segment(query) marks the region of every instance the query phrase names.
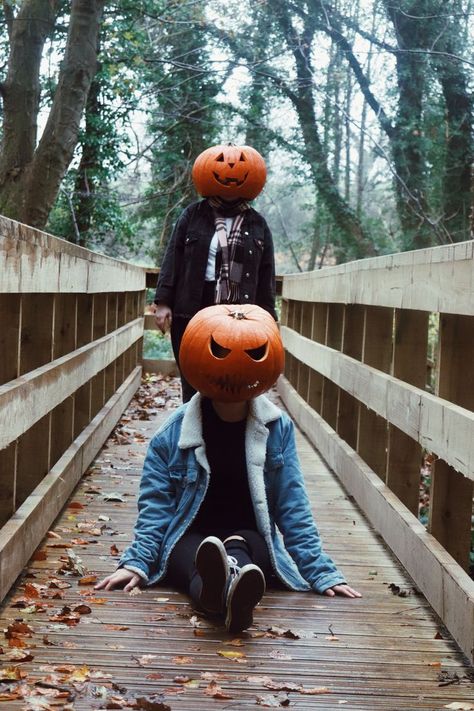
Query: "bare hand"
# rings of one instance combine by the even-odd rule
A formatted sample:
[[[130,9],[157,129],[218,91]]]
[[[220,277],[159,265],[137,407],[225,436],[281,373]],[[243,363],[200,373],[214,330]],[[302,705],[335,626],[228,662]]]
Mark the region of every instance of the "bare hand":
[[[142,578],[137,574],[124,568],[120,568],[113,573],[102,580],[93,587],[97,590],[103,589],[106,590],[111,590],[115,588],[123,588],[124,591],[129,592],[140,584]]]
[[[165,304],[156,304],[155,307],[155,322],[158,329],[164,334],[170,328],[172,320],[172,311],[170,307]]]
[[[360,593],[346,584],[339,584],[325,590],[324,595],[332,597],[336,595],[339,595],[351,598],[360,598],[362,597],[361,593]]]

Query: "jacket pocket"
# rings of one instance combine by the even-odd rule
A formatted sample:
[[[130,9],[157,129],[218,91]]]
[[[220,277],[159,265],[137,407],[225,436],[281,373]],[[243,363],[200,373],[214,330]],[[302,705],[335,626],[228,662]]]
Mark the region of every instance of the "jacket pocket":
[[[186,234],[186,236],[184,240],[184,244],[185,248],[189,248],[189,249],[193,248],[195,244],[199,238],[199,234],[200,233],[191,231]]]

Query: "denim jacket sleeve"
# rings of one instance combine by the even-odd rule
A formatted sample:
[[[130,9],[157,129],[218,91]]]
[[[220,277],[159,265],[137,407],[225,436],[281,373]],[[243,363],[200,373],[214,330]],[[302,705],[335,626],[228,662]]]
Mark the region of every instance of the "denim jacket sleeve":
[[[283,536],[285,547],[295,562],[301,575],[311,586],[315,592],[321,593],[330,587],[347,582],[330,557],[324,552],[319,532],[313,518],[296,449],[293,422],[285,417],[283,427],[282,447],[283,465],[279,472],[279,479],[275,494],[275,521]]]
[[[176,499],[175,490],[169,475],[167,462],[169,461],[168,444],[165,437],[159,433],[151,440],[145,460],[141,479],[138,503],[138,516],[134,531],[134,540],[130,547],[124,552],[119,562],[119,566],[132,570],[140,574],[143,579],[148,580],[152,568],[156,566],[159,558],[161,545],[165,533],[176,510]]]

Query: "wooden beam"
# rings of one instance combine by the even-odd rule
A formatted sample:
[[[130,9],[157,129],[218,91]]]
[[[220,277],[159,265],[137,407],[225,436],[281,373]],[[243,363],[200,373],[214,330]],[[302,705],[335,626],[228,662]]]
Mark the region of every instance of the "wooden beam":
[[[28,430],[41,418],[88,381],[130,347],[141,336],[143,319],[137,319],[111,333],[58,359],[22,376],[14,381],[0,387],[0,449],[5,447],[20,435]]]
[[[279,393],[290,413],[304,433],[318,450],[348,491],[355,499],[369,520],[396,555],[470,660],[474,662],[474,582],[417,519],[398,499],[352,448],[339,437],[335,432],[296,392],[285,378],[281,377],[277,385]]]
[[[395,319],[392,373],[394,377],[424,390],[426,386],[427,375],[428,320],[429,313],[420,311],[395,310]],[[409,509],[414,514],[418,517],[419,499],[420,473],[423,451],[420,443],[390,423],[386,482],[389,487]]]
[[[470,479],[474,479],[474,439],[472,435],[474,424],[474,412],[458,406],[373,368],[328,347],[301,336],[292,330],[282,326],[281,330],[285,348],[292,358],[297,358],[337,384],[350,394],[417,441],[428,450],[434,452]]]
[[[84,472],[92,461],[117,422],[140,384],[141,368],[137,367],[121,387],[74,442],[0,531],[0,600],[2,600],[57,516]]]
[[[290,300],[352,304],[361,304],[397,308],[470,315],[474,315],[474,242],[469,241],[455,244],[367,259],[305,273],[283,276],[283,297]]]
[[[429,530],[465,569],[469,569],[471,542],[473,488],[473,481],[467,479],[452,466],[454,462],[448,460],[436,462],[433,469],[429,513]],[[438,347],[438,380],[436,388],[439,396],[470,410],[474,410],[474,376],[472,366],[474,358],[474,317],[441,314]],[[463,429],[463,435],[474,441],[474,428],[470,432]]]
[[[0,272],[2,276],[0,283],[0,293],[93,293],[111,291],[139,291],[145,288],[146,273],[143,268],[90,251],[0,215]]]

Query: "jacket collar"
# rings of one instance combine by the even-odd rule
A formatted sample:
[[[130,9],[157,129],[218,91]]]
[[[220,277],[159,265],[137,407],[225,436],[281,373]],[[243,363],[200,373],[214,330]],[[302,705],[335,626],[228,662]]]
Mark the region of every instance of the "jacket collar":
[[[202,397],[200,393],[196,393],[187,404],[183,418],[178,446],[181,449],[185,449],[203,446],[201,401]],[[279,419],[281,415],[281,410],[264,395],[260,395],[250,401],[249,414],[249,425],[260,429],[269,423]]]

